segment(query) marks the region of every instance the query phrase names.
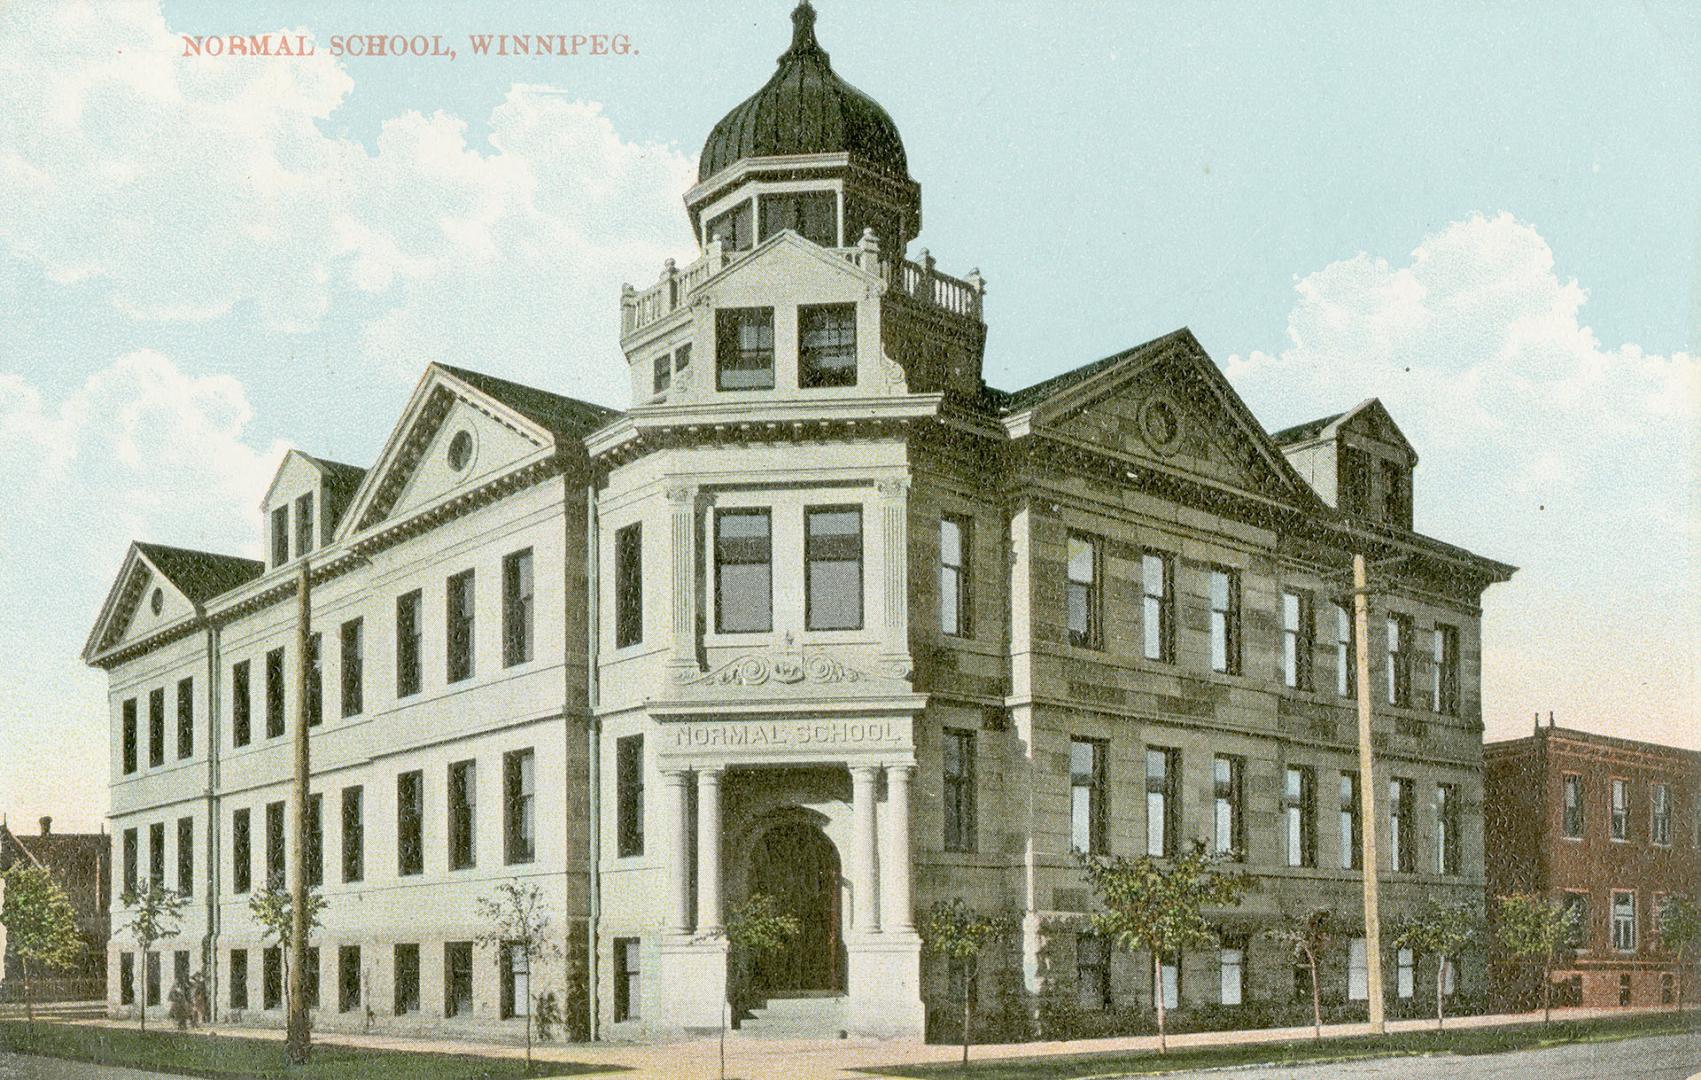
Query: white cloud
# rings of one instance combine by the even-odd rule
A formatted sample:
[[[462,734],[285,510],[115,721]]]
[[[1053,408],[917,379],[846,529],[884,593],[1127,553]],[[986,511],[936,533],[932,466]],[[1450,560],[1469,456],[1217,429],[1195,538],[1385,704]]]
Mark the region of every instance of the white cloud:
[[[1699,568],[1701,467],[1696,435],[1701,416],[1701,360],[1688,354],[1650,355],[1634,344],[1604,345],[1582,319],[1588,292],[1576,281],[1557,277],[1552,250],[1534,227],[1504,214],[1457,221],[1423,238],[1403,264],[1362,253],[1299,279],[1283,349],[1228,357],[1228,376],[1273,428],[1380,396],[1421,454],[1416,493],[1419,529],[1523,567],[1511,585],[1493,588],[1486,598],[1485,717],[1492,726],[1552,707],[1581,726],[1627,725],[1628,730],[1693,742],[1701,635],[1701,603],[1689,585]]]

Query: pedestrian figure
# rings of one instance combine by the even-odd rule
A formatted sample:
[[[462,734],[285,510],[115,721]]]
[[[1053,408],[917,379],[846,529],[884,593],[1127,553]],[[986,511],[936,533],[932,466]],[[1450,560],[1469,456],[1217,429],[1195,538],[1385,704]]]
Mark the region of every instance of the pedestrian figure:
[[[209,1020],[210,1016],[206,982],[204,972],[195,972],[190,979],[190,1026],[197,1027]]]
[[[176,1024],[179,1030],[185,1030],[189,1024],[191,1008],[190,991],[186,981],[181,977],[177,977],[169,993],[169,1008],[168,1015]]]

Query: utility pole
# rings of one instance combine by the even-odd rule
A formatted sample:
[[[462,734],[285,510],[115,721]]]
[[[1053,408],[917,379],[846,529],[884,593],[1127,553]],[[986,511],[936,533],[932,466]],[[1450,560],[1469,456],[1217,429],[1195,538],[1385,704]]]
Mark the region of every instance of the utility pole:
[[[308,894],[306,853],[308,833],[309,721],[308,695],[312,664],[310,583],[311,567],[304,557],[299,565],[296,640],[297,666],[295,684],[294,772],[292,793],[293,819],[289,864],[292,920],[287,998],[286,1061],[300,1067],[308,1062],[311,1039],[306,999],[307,979]]]
[[[1381,972],[1380,927],[1378,890],[1377,801],[1373,770],[1371,674],[1369,655],[1369,590],[1366,560],[1362,552],[1353,555],[1353,581],[1360,785],[1361,849],[1369,1026],[1373,1034],[1385,1034],[1384,993]]]

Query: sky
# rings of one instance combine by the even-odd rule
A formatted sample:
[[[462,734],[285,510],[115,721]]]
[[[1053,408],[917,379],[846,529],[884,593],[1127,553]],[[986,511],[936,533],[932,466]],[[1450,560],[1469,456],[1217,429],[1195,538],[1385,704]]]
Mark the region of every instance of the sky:
[[[1012,389],[1188,325],[1270,431],[1380,396],[1420,453],[1414,493],[1419,530],[1522,568],[1484,597],[1484,717],[1490,739],[1523,734],[1536,711],[1574,727],[1701,748],[1701,360],[1695,349],[1701,318],[1701,6],[1685,2],[1349,4],[912,3],[819,0],[818,34],[840,75],[881,101],[898,124],[925,207],[920,240],[946,272],[987,277],[987,381]],[[286,448],[370,464],[426,363],[440,359],[619,407],[628,404],[617,338],[619,285],[654,281],[665,258],[695,257],[681,201],[712,123],[761,85],[790,39],[789,3],[258,3],[14,0],[0,11],[0,462],[0,810],[18,824],[52,813],[59,829],[100,827],[108,763],[105,674],[81,666],[79,650],[132,538],[258,555],[260,497]],[[471,33],[609,34],[625,51],[566,57],[472,56]],[[310,34],[313,57],[184,57],[183,35]],[[333,35],[438,34],[456,58],[331,56]]]

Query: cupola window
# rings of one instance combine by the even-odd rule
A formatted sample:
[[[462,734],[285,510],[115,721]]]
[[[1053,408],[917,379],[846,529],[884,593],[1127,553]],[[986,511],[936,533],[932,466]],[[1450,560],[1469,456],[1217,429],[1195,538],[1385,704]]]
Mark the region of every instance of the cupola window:
[[[752,218],[750,202],[743,202],[711,219],[706,227],[706,242],[711,243],[720,242],[724,248],[736,251],[746,250],[753,246]]]
[[[726,309],[717,311],[717,390],[762,390],[774,388],[774,312],[772,307]]]
[[[793,230],[807,240],[824,247],[838,247],[837,224],[837,199],[832,191],[809,191],[761,196],[761,235],[764,240],[784,230]]]
[[[856,363],[855,304],[806,306],[799,309],[799,385],[803,388],[855,386],[856,380]]]

